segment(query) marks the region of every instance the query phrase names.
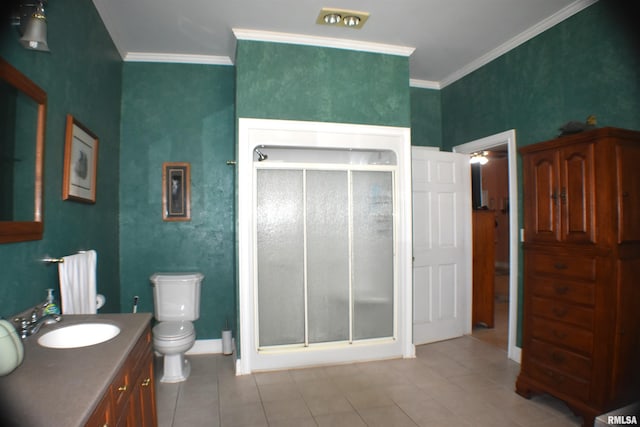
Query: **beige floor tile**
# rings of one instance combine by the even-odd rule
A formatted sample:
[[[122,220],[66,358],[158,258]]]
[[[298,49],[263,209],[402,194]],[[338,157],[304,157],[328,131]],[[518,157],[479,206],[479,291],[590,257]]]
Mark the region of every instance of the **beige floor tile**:
[[[367,389],[363,390],[353,391],[346,393],[346,397],[353,407],[357,410],[371,408],[390,406],[396,405],[386,392],[382,389]]]
[[[319,427],[365,427],[367,426],[357,412],[351,410],[351,412],[332,414],[323,415],[315,417],[315,419]]]
[[[305,402],[301,397],[296,399],[284,400],[278,400],[270,402],[263,402],[264,409],[269,422],[281,420],[306,418],[313,417]]]
[[[393,406],[374,408],[369,408],[357,411],[369,427],[417,427],[418,425],[404,412],[397,406]]]
[[[309,397],[304,399],[313,416],[325,415],[329,414],[349,412],[353,410],[353,408],[347,398],[340,396],[322,396],[318,397]]]
[[[268,424],[262,404],[259,401],[254,403],[235,405],[220,405],[220,411],[221,427],[238,427],[261,426],[267,426]],[[179,425],[175,425],[175,427],[180,427]]]
[[[260,397],[263,402],[268,402],[280,400],[289,400],[302,398],[302,395],[295,385],[291,383],[274,383],[270,384],[264,384],[258,386]]]

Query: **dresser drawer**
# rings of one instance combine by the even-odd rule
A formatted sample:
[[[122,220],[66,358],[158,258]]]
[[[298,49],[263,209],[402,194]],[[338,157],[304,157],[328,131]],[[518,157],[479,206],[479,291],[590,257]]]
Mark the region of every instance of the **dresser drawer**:
[[[533,294],[544,297],[550,297],[554,299],[566,301],[579,304],[589,305],[593,306],[595,302],[595,285],[591,282],[573,282],[560,279],[539,277],[536,277],[528,281],[527,285],[532,287]]]
[[[559,392],[578,399],[585,401],[589,400],[590,388],[590,382],[576,378],[531,360],[527,368],[529,375],[534,379],[543,384],[550,386],[556,396],[555,392]]]
[[[529,358],[544,365],[548,366],[557,371],[566,373],[586,381],[590,380],[592,373],[592,365],[591,358],[580,355],[541,341],[532,339],[527,354]]]
[[[556,344],[569,349],[580,352],[586,355],[591,355],[593,350],[593,333],[589,331],[561,322],[544,319],[536,316],[531,316],[531,332],[533,337],[547,342]]]
[[[546,298],[536,297],[532,297],[532,315],[561,321],[591,330],[593,329],[594,315],[593,309],[580,306],[566,302],[556,301]]]
[[[596,278],[596,258],[592,257],[572,256],[561,256],[536,253],[531,253],[527,258],[528,267],[536,276],[540,274],[545,275],[551,275],[558,277],[572,279],[594,281]]]

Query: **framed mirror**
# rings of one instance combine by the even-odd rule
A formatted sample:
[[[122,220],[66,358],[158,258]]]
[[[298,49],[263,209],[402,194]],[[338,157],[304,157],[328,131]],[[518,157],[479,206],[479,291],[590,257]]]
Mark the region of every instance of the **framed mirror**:
[[[43,211],[42,207],[43,179],[43,164],[47,97],[46,92],[6,61],[0,57],[0,243],[7,243],[42,239],[43,231]]]

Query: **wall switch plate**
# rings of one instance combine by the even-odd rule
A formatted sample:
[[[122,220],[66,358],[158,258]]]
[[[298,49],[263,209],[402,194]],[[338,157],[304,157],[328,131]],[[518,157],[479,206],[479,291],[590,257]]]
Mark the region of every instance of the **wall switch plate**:
[[[525,240],[525,232],[524,228],[521,228],[520,231],[520,242],[524,242]]]

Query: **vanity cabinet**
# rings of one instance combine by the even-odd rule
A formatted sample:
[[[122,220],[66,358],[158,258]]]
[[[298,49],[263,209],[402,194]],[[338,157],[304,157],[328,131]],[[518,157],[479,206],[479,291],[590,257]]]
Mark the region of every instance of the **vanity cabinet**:
[[[153,370],[153,358],[150,327],[147,327],[129,355],[102,399],[98,404],[85,426],[90,427],[118,426],[135,427],[157,427],[154,375]]]
[[[597,415],[623,406],[640,398],[640,319],[637,313],[640,306],[640,212],[640,132],[611,128],[602,128],[521,148],[523,170],[525,243],[524,247],[524,292],[521,372],[516,383],[516,391],[527,398],[533,393],[547,393],[563,401],[575,412],[583,417],[585,426],[592,426]]]

